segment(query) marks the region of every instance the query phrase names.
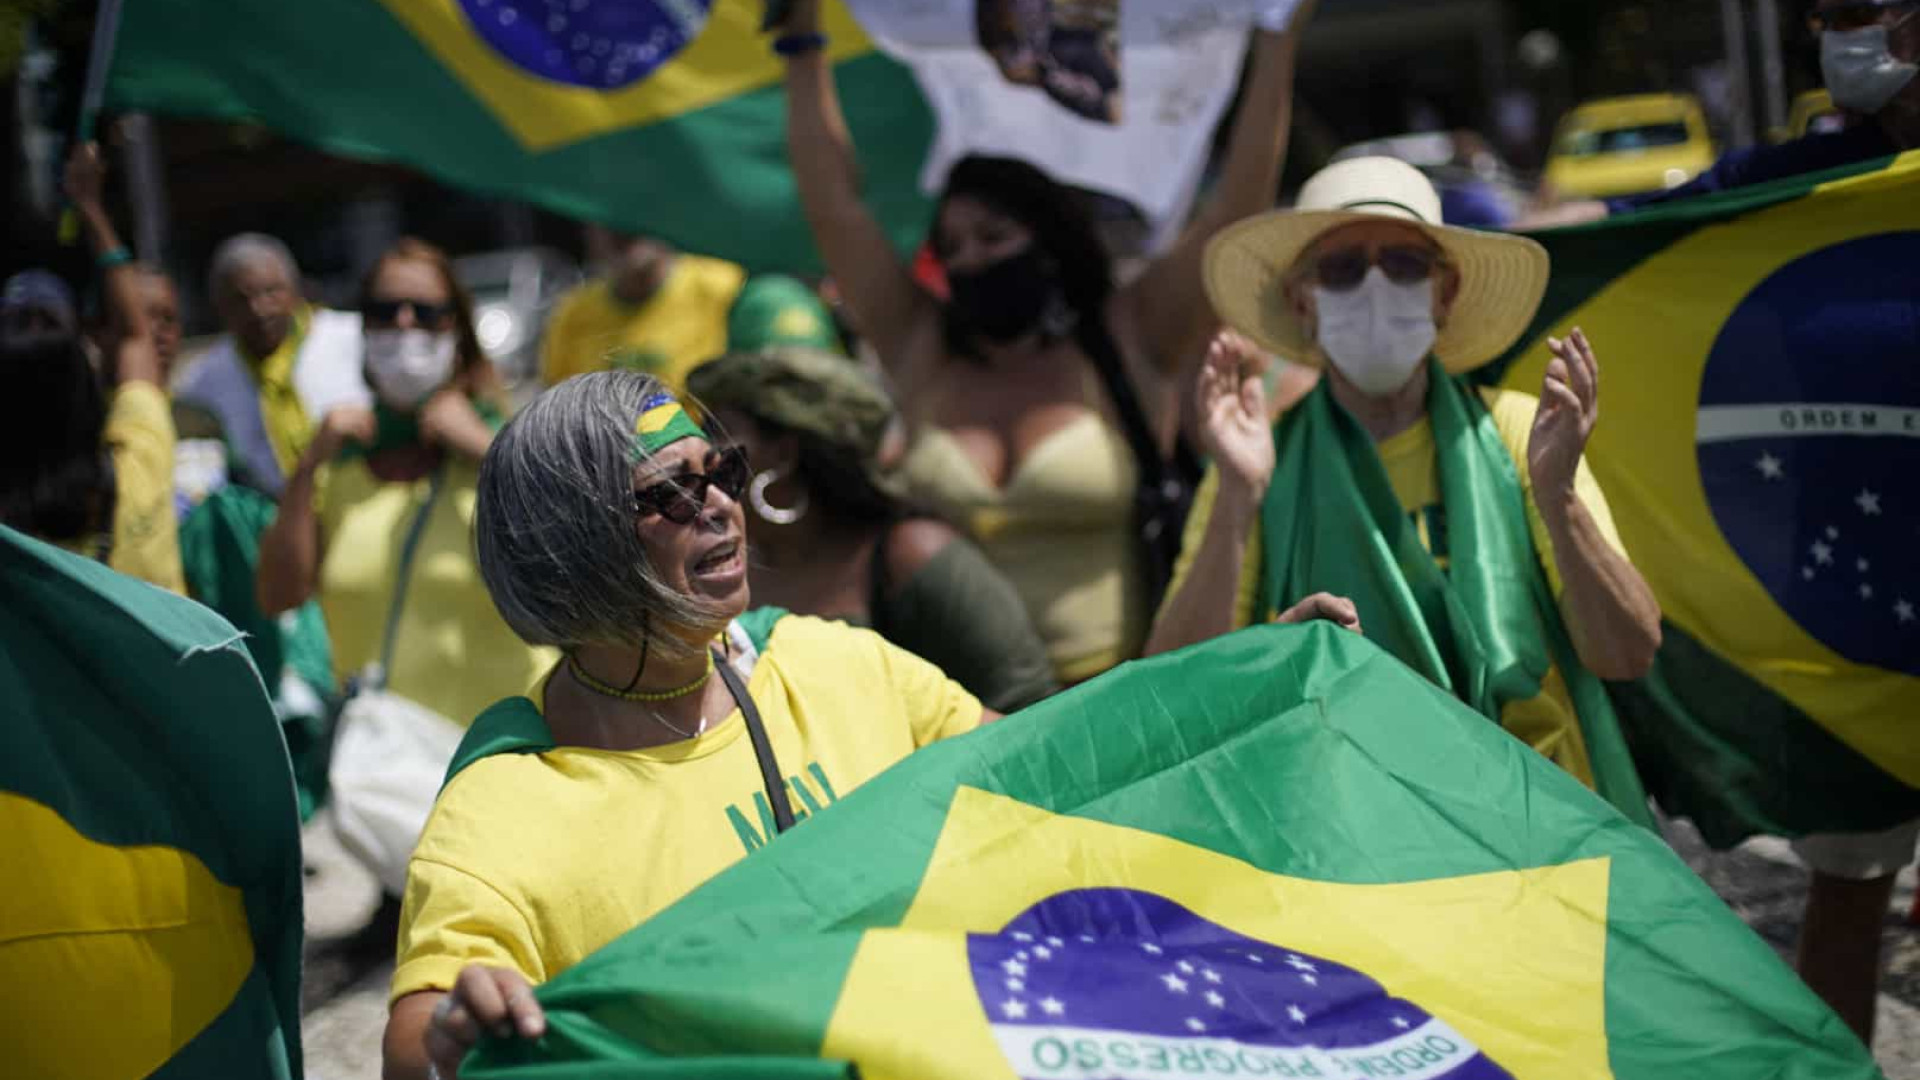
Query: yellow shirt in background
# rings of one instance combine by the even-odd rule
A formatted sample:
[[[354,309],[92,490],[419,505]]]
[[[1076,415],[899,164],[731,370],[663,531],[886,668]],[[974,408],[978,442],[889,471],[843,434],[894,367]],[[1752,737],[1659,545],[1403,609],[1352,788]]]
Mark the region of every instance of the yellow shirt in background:
[[[247,356],[236,340],[234,347],[253,374],[258,390],[261,419],[282,475],[291,477],[312,438],[316,418],[309,417],[294,385],[294,369],[312,322],[312,309],[303,305],[294,312],[291,328],[277,349],[267,357],[256,360]]]
[[[539,754],[507,753],[481,759],[458,773],[443,789],[412,858],[403,906],[393,999],[421,990],[450,988],[462,967],[474,963],[511,967],[536,984],[550,979],[768,842],[774,833],[759,766],[737,709],[696,738],[649,750],[609,751],[562,747]],[[981,703],[935,667],[867,630],[791,614],[778,621],[746,684],[765,725],[797,818],[819,811],[921,747],[974,729],[982,717]]]
[[[681,253],[656,294],[638,305],[629,305],[615,297],[604,279],[586,283],[562,299],[547,325],[541,351],[542,378],[549,386],[578,374],[604,370],[619,365],[660,377],[676,394],[684,389],[685,376],[695,367],[724,353],[727,345],[727,316],[746,279],[745,271],[734,263]]]
[[[117,571],[184,595],[185,585],[180,556],[174,502],[173,474],[176,437],[168,396],[154,384],[139,381],[121,384],[112,394],[103,436],[114,463],[116,487],[109,566]]]
[[[477,570],[470,537],[476,495],[477,465],[455,457],[444,464],[445,477],[416,551],[398,627],[386,688],[464,726],[493,702],[522,692],[558,659],[555,651],[526,645],[500,618]],[[379,660],[404,541],[429,490],[429,479],[386,484],[373,476],[362,459],[338,461],[328,469],[318,498],[325,548],[317,594],[330,631],[335,669],[344,678]]]

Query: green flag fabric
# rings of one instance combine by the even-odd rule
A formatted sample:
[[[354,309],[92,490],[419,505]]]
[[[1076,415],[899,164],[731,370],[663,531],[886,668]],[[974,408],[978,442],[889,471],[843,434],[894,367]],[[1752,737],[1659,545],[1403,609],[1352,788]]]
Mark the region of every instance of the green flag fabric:
[[[1277,611],[1289,600],[1325,590],[1354,600],[1371,639],[1492,720],[1543,695],[1550,671],[1557,668],[1576,716],[1581,747],[1566,749],[1562,765],[1589,771],[1594,788],[1626,816],[1652,828],[1647,802],[1603,685],[1578,661],[1535,551],[1514,463],[1477,392],[1430,360],[1429,402],[1450,557],[1444,572],[1426,550],[1396,496],[1371,438],[1333,398],[1325,381],[1274,428],[1278,468],[1262,512],[1264,566],[1255,611]]]
[[[1325,625],[1257,627],[1180,653],[1128,665],[984,730],[919,752],[536,991],[550,1024],[539,1041],[484,1040],[461,1069],[468,1080],[521,1077],[962,1078],[1336,1077],[1457,1078],[1876,1077],[1860,1043],[1665,846],[1552,765],[1364,638]]]
[[[8,1075],[77,1080],[113,1076],[298,1078],[301,1074],[299,999],[302,928],[302,879],[299,822],[287,753],[259,677],[235,629],[202,606],[5,528],[0,532],[0,860],[12,878],[0,901],[0,1033]]]
[[[252,488],[230,484],[210,494],[180,523],[179,536],[182,563],[190,596],[232,622],[245,636],[246,647],[266,683],[292,760],[303,822],[325,804],[329,724],[336,693],[329,636],[317,601],[310,600],[278,619],[262,615],[256,602],[255,577],[259,556],[259,538],[277,514],[277,503]]]
[[[1585,227],[1540,235],[1554,257],[1553,284],[1534,328],[1503,372],[1506,386],[1536,390],[1549,357],[1544,338],[1582,326],[1594,343],[1601,366],[1601,419],[1587,451],[1628,551],[1653,588],[1665,615],[1664,647],[1650,678],[1613,687],[1617,711],[1647,787],[1666,811],[1692,818],[1718,847],[1753,835],[1877,831],[1920,816],[1920,743],[1911,733],[1920,691],[1920,564],[1911,556],[1920,522],[1920,384],[1920,152],[1895,159],[1667,204]]]
[[[334,0],[312,4],[267,0],[148,0],[126,4],[107,90],[108,107],[251,121],[342,156],[410,165],[451,186],[494,197],[525,201],[568,216],[661,236],[682,246],[760,269],[809,270],[818,264],[786,158],[782,66],[759,28],[762,0]],[[823,11],[843,107],[868,180],[869,205],[904,251],[919,239],[930,212],[917,180],[932,140],[933,118],[909,70],[877,51],[837,0]]]

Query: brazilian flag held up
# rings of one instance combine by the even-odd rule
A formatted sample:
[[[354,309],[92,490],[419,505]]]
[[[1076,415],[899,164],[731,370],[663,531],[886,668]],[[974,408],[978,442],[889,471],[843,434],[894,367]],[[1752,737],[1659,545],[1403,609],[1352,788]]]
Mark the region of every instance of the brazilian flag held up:
[[[1920,156],[1915,152],[1844,175],[1812,176],[1649,208],[1593,226],[1541,235],[1553,255],[1554,278],[1532,340],[1504,377],[1510,387],[1537,388],[1548,357],[1544,337],[1583,326],[1601,361],[1601,419],[1587,453],[1629,551],[1657,594],[1665,616],[1665,644],[1651,678],[1615,688],[1616,707],[1647,787],[1668,812],[1692,817],[1717,846],[1752,835],[1879,830],[1920,815],[1920,559]]]
[[[536,204],[565,215],[644,232],[757,269],[809,267],[817,261],[786,162],[782,67],[758,28],[764,0],[325,0],[143,0],[126,4],[107,91],[110,108],[252,121],[342,156],[408,164],[455,188]],[[869,182],[869,204],[903,249],[916,240],[928,213],[917,179],[932,139],[933,119],[910,72],[876,50],[838,0],[829,0],[823,14],[844,109]]]
[[[293,778],[278,723],[239,633],[207,608],[0,526],[0,862],[9,878],[0,895],[0,1039],[6,1076],[77,1080],[111,1077],[197,1078],[202,1077],[297,1078],[302,1074],[299,1005],[302,923],[301,847]]]
[[[1879,1075],[1861,1044],[1667,848],[1530,749],[1361,637],[1324,624],[1262,627],[1118,670],[984,730],[919,752],[536,991],[550,1024],[539,1042],[485,1041],[460,1071],[465,1078],[669,1077],[906,1080],[1197,1080],[1216,1077],[1413,1078],[1867,1078]]]

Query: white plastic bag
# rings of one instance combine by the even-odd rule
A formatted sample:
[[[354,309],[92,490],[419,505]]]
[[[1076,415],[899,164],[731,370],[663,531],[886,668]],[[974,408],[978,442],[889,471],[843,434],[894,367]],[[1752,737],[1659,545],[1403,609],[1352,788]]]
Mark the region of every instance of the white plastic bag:
[[[364,690],[354,695],[342,710],[329,770],[330,804],[342,846],[375,873],[386,892],[397,897],[404,891],[408,863],[464,730],[449,719],[405,697],[381,690]]]

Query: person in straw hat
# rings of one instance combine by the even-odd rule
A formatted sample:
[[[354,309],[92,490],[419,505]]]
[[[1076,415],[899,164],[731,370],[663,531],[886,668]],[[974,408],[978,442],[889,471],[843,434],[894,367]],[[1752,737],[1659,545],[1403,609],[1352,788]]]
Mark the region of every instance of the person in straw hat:
[[[1540,396],[1472,386],[1462,377],[1504,353],[1530,325],[1549,279],[1549,255],[1531,239],[1442,226],[1439,197],[1424,175],[1398,160],[1375,157],[1337,163],[1308,180],[1295,210],[1260,215],[1225,229],[1208,247],[1205,269],[1207,291],[1230,332],[1214,342],[1200,376],[1197,397],[1212,467],[1196,500],[1176,574],[1149,641],[1149,654],[1192,644],[1272,616],[1300,597],[1321,589],[1352,601],[1344,621],[1489,716],[1641,821],[1647,808],[1600,680],[1634,679],[1648,671],[1660,642],[1660,611],[1647,583],[1629,562],[1582,452],[1598,418],[1598,362],[1582,331],[1555,340]],[[1320,386],[1270,428],[1259,372],[1259,349],[1325,369]]]

